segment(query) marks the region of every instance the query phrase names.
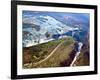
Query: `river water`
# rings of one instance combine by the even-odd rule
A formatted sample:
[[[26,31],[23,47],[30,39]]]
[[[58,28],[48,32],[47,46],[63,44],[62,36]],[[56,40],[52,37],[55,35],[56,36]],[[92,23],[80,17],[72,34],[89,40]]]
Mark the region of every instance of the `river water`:
[[[72,62],[70,65],[71,66],[75,65],[74,64],[74,63],[81,52],[81,51],[83,44],[82,42],[78,42],[78,49]]]

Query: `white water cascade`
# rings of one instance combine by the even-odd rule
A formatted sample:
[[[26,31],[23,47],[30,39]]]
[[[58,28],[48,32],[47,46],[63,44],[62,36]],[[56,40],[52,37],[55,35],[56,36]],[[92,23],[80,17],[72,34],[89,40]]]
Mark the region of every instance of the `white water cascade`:
[[[80,52],[83,45],[82,41],[81,43],[80,41],[78,44],[78,51],[77,51],[73,60],[71,64],[69,65],[72,66],[73,66],[74,63],[81,52]]]

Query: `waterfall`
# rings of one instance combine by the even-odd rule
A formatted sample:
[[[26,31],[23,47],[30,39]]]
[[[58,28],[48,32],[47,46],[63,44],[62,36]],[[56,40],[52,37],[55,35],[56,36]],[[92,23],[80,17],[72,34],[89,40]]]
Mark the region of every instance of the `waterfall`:
[[[83,45],[82,41],[81,43],[80,41],[78,44],[78,51],[77,51],[73,60],[71,64],[69,65],[72,66],[73,66],[74,63],[81,52],[80,52]]]

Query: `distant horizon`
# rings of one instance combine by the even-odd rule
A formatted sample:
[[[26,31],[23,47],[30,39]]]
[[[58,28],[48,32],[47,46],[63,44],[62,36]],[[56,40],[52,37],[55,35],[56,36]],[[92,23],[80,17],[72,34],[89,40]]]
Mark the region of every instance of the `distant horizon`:
[[[87,13],[78,13],[62,12],[55,12],[39,11],[32,11],[24,10],[22,11],[23,29],[23,33],[24,35],[23,40],[23,44],[26,45],[26,44],[29,45],[35,45],[39,43],[37,42],[42,43],[47,42],[52,40],[57,39],[64,36],[72,36],[74,31],[75,34],[76,33],[73,37],[74,38],[78,41],[83,41],[83,38],[85,38],[87,34],[88,31],[89,33],[90,15]],[[80,37],[77,36],[79,36],[76,32],[75,30],[79,30],[77,31],[80,35]],[[51,35],[51,36],[47,38],[46,36],[47,34]],[[32,36],[27,36],[30,34]],[[81,34],[80,32],[81,30]],[[71,31],[73,32],[70,32]]]
[[[88,13],[79,13],[65,12],[55,12],[41,11],[32,11],[24,10],[22,11],[22,15],[23,19],[25,17],[31,17],[40,15],[45,16],[47,15],[52,17],[57,18],[55,17],[62,19],[62,20],[67,19],[72,17],[77,18],[79,19],[77,20],[81,19],[79,20],[86,23],[87,22],[88,23],[90,19],[90,14]]]

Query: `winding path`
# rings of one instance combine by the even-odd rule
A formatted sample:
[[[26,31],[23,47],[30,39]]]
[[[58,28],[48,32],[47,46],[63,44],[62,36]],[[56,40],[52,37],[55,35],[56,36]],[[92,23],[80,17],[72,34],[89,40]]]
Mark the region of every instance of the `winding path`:
[[[33,63],[34,67],[35,66],[45,61],[52,56],[55,51],[66,41],[64,41],[59,44],[58,45],[50,54],[51,55],[49,55],[44,59],[36,63]]]

